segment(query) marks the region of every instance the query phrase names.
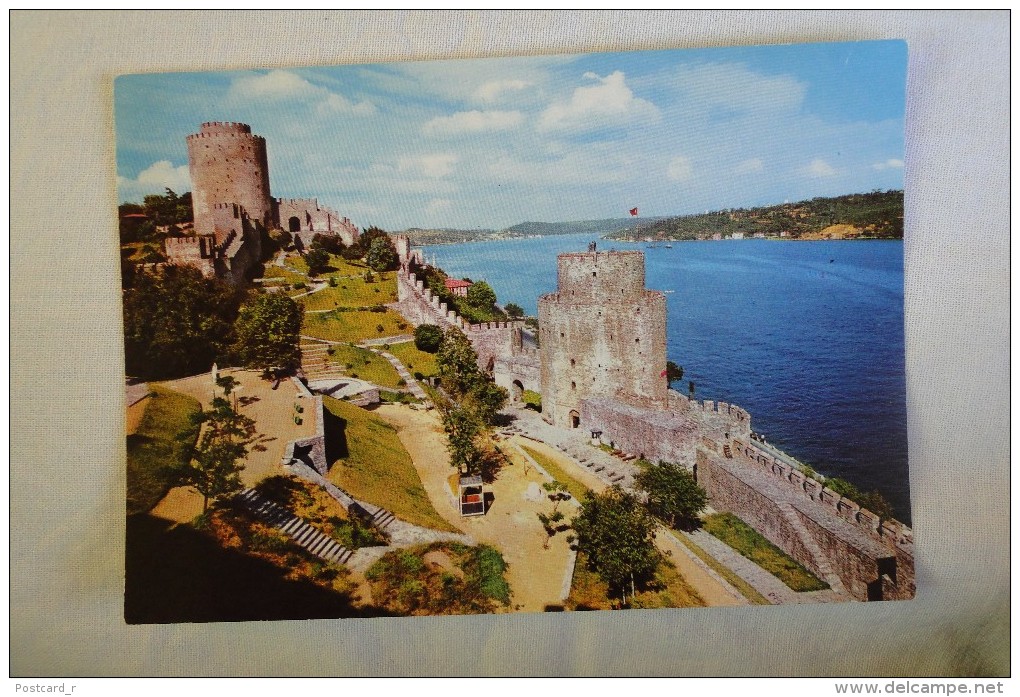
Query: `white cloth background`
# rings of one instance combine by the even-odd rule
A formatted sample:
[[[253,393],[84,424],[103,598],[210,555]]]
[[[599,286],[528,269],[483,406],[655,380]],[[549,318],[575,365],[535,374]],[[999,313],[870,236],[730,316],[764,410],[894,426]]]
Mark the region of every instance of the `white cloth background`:
[[[712,675],[987,674],[1008,672],[1009,551],[1008,333],[1009,233],[1009,15],[1004,12],[926,12],[410,13],[321,11],[301,13],[13,13],[11,17],[11,675],[548,675],[561,674]],[[906,168],[906,307],[910,459],[918,591],[913,602],[804,607],[190,625],[126,626],[122,620],[124,511],[123,364],[114,159],[113,80],[117,74],[439,58],[899,38],[909,41]]]

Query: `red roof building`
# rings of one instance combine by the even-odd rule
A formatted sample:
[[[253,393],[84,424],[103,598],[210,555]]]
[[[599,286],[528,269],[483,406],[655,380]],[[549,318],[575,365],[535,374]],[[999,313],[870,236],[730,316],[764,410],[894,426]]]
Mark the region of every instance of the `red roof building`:
[[[474,285],[470,282],[451,278],[445,278],[445,288],[455,296],[466,297],[468,288]]]

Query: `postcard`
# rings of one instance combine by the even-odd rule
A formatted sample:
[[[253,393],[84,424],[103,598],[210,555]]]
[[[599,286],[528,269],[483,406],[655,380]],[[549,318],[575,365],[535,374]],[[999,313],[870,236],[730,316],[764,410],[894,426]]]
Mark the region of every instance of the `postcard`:
[[[915,591],[908,466],[903,307],[905,42],[874,41],[120,76],[114,84],[127,402],[127,522],[125,619],[130,624],[865,602],[911,599]]]

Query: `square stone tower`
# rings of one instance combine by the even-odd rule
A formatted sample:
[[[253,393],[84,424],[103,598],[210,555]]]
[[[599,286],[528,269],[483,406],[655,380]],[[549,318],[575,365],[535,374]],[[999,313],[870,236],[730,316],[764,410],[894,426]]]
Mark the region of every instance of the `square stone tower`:
[[[580,418],[582,401],[589,398],[608,398],[637,407],[652,409],[666,409],[668,386],[664,373],[666,366],[666,299],[663,293],[645,289],[644,254],[639,251],[597,252],[593,243],[588,252],[558,255],[558,291],[540,297],[538,301],[541,355],[541,389],[544,419],[554,425],[566,428],[585,427]]]

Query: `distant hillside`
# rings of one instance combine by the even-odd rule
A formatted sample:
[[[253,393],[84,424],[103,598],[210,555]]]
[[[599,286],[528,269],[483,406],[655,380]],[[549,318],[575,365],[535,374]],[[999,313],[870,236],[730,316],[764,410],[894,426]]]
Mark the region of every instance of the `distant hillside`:
[[[599,237],[635,224],[649,225],[660,219],[656,218],[615,218],[609,219],[562,222],[523,222],[502,230],[482,229],[433,229],[411,228],[400,233],[407,235],[413,245],[446,244],[485,240],[514,239],[542,236],[589,233],[594,237]]]
[[[733,236],[799,239],[903,239],[903,190],[894,190],[815,199],[779,205],[746,209],[732,209],[707,213],[661,219],[648,223],[631,224],[608,236],[611,240],[686,240],[724,238]]]

